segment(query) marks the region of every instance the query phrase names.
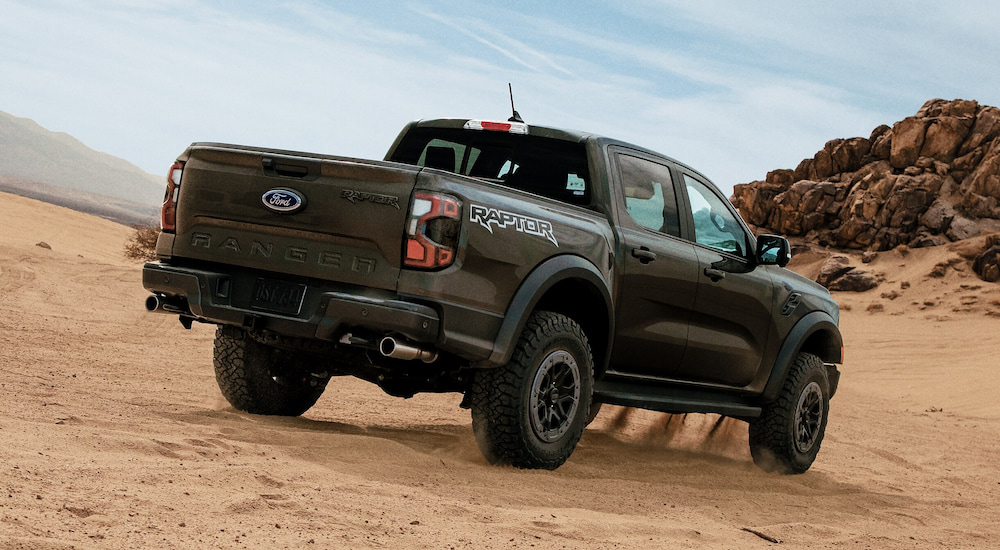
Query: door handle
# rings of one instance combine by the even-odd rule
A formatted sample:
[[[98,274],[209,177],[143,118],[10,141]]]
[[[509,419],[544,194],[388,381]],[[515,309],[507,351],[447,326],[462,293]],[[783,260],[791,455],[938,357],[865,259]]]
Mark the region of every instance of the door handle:
[[[647,264],[656,260],[656,254],[645,247],[632,248],[632,256],[639,259],[642,264]]]
[[[704,269],[704,274],[710,278],[714,282],[718,282],[726,277],[726,273],[721,270],[709,267]]]

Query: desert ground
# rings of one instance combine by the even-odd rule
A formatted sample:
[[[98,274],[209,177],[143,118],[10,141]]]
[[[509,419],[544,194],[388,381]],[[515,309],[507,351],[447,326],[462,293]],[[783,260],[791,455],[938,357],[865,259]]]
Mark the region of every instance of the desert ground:
[[[884,274],[880,288],[863,293],[838,293],[847,357],[823,447],[813,468],[801,476],[766,474],[752,464],[742,422],[705,415],[674,416],[605,406],[568,462],[556,471],[524,471],[487,465],[475,445],[468,412],[459,408],[460,395],[420,395],[408,400],[389,397],[373,386],[351,378],[335,378],[318,404],[301,418],[259,417],[234,411],[219,394],[211,364],[213,326],[197,325],[187,332],[173,316],[146,313],[138,263],[125,260],[121,249],[133,230],[108,221],[25,198],[0,193],[0,548],[773,548],[999,548],[1000,538],[1000,284],[981,282],[958,260],[940,277],[928,276],[935,266],[956,256],[950,247],[881,253],[867,268]],[[798,258],[795,269],[814,273],[823,257],[818,251]]]

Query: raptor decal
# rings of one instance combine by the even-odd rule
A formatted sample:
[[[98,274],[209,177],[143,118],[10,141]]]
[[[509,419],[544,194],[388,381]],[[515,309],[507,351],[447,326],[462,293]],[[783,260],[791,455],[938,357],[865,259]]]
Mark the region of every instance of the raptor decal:
[[[551,222],[519,214],[480,205],[472,204],[470,210],[470,221],[477,223],[493,234],[493,225],[501,229],[512,228],[519,232],[534,236],[545,238],[558,247],[558,243],[554,235],[554,230]]]

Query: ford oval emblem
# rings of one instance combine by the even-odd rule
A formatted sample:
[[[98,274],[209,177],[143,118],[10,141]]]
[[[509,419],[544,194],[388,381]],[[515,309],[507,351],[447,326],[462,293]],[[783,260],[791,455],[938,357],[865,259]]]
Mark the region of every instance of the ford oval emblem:
[[[288,214],[297,212],[305,207],[305,201],[302,195],[295,191],[288,189],[281,188],[270,190],[263,194],[262,199],[262,203],[270,210],[280,213]]]

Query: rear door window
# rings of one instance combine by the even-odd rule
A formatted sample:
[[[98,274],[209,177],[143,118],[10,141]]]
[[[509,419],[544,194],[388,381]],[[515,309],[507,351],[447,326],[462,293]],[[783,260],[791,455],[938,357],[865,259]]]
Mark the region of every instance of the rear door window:
[[[627,212],[630,218],[642,227],[674,236],[680,236],[678,209],[670,170],[668,166],[647,159],[625,154],[618,154],[617,159],[622,183],[621,187]]]

